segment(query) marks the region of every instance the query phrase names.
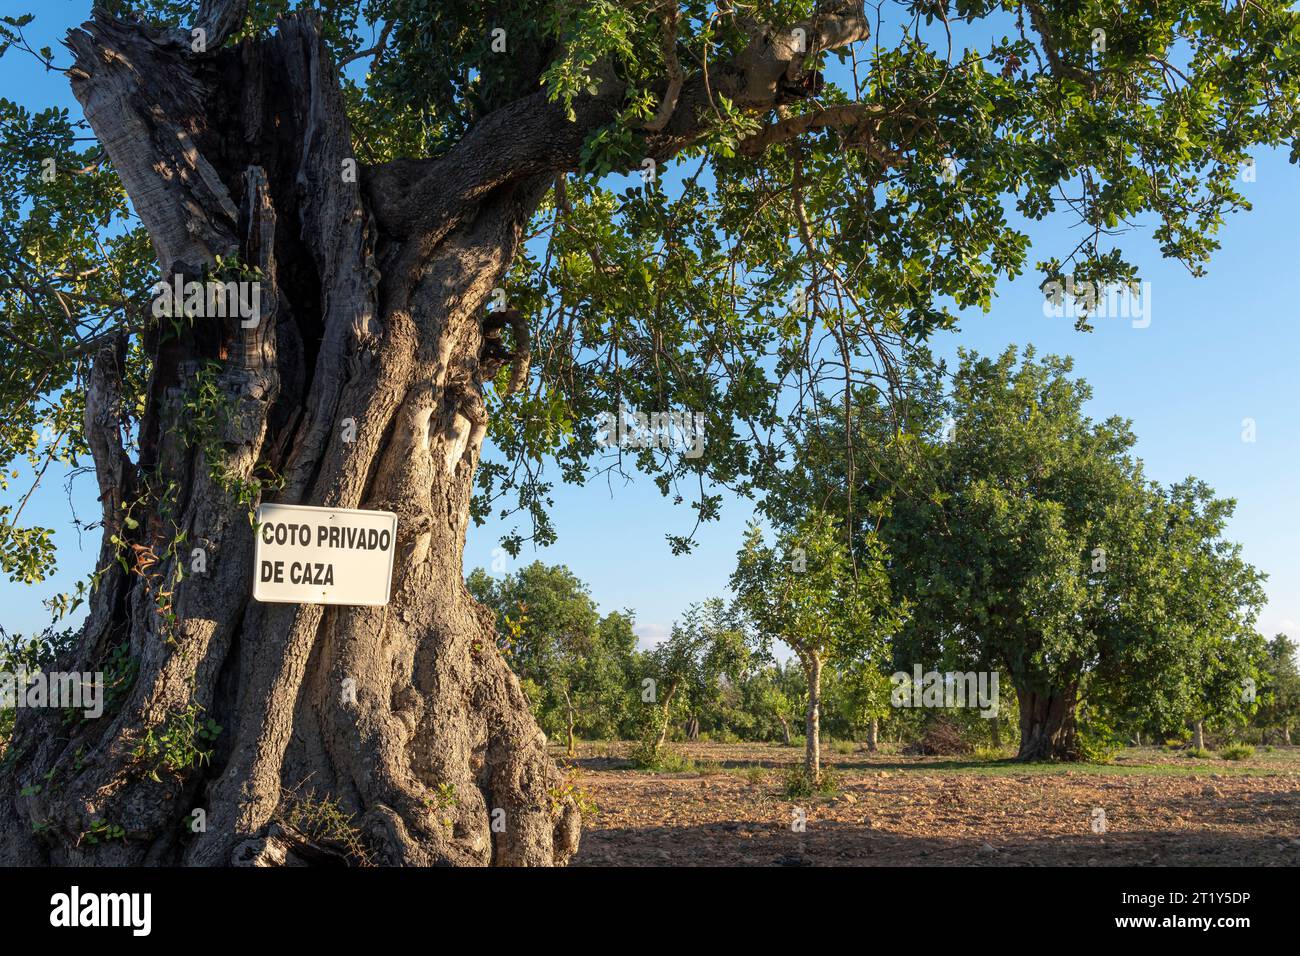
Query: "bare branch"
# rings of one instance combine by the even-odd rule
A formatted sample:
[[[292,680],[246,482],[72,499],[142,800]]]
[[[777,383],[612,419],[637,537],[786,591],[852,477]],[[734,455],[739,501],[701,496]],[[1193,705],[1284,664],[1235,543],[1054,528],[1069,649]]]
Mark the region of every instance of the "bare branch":
[[[1060,54],[1057,41],[1048,20],[1045,10],[1037,0],[1026,0],[1025,5],[1029,12],[1031,24],[1042,40],[1042,45],[1053,74],[1059,77],[1067,77],[1075,80],[1095,92],[1096,86],[1095,78],[1086,71],[1065,61]]]
[[[834,106],[784,118],[740,142],[739,147],[742,153],[752,156],[760,154],[773,145],[790,141],[811,130],[829,128],[867,131],[878,129],[881,120],[887,117],[914,117],[910,111],[891,111],[877,104],[855,103]]]
[[[376,43],[370,48],[358,51],[340,60],[337,65],[339,69],[356,60],[374,55],[376,63],[386,48],[391,29],[394,21],[390,19],[384,26]]]

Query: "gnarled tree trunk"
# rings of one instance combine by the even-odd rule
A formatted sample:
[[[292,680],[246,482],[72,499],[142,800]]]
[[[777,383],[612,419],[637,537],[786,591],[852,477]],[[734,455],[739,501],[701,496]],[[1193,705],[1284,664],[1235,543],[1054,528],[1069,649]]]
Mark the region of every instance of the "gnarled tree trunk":
[[[357,856],[312,832],[300,809],[332,803],[349,816],[365,858],[384,864],[563,864],[576,850],[580,822],[513,674],[495,651],[491,619],[463,587],[462,558],[471,486],[485,429],[481,316],[551,178],[540,163],[496,180],[484,170],[471,191],[442,170],[438,196],[412,210],[416,165],[398,164],[357,174],[339,83],[312,14],[285,19],[274,36],[219,50],[221,26],[209,25],[210,54],[195,54],[185,36],[101,16],[70,35],[73,88],[152,238],[164,279],[199,280],[218,258],[261,269],[261,314],[257,324],[207,317],[150,332],[145,344],[154,358],[137,464],[126,458],[120,438],[120,351],[97,356],[87,416],[106,515],[101,577],[75,654],[57,669],[102,672],[112,650],[124,647],[138,670],[124,702],[104,718],[63,728],[58,717],[25,711],[16,728],[0,801],[0,858],[19,864],[268,864]],[[395,511],[398,516],[392,601],[386,608],[259,603],[251,600],[253,532],[239,485],[272,473],[283,477],[261,500]],[[196,713],[221,725],[210,760],[180,753],[168,764],[147,741]],[[187,439],[198,375],[210,365],[229,413],[215,446]],[[121,837],[88,839],[98,819]]]
[[[1034,689],[1017,684],[1017,693],[1020,706],[1020,744],[1017,761],[1078,760],[1080,756],[1076,718],[1077,688],[1073,686],[1043,690],[1036,685]]]
[[[572,118],[528,75],[514,100],[483,116],[443,155],[365,167],[357,163],[338,79],[312,12],[285,17],[272,35],[225,45],[242,24],[247,0],[202,0],[198,17],[207,45],[194,50],[191,33],[98,14],[70,36],[72,87],[151,238],[165,281],[199,281],[235,267],[261,284],[261,316],[164,321],[143,336],[152,365],[135,462],[123,450],[122,341],[95,357],[85,418],[105,515],[101,572],[77,646],[54,670],[117,671],[118,694],[103,718],[64,725],[58,715],[21,710],[0,777],[0,862],[23,864],[277,864],[359,857],[390,864],[566,862],[576,850],[580,821],[513,674],[496,652],[491,619],[464,588],[462,558],[471,491],[487,421],[482,391],[502,359],[485,345],[482,315],[492,288],[502,285],[526,225],[556,176],[577,169],[587,135],[618,119],[627,90],[613,74],[576,100]],[[260,501],[397,512],[392,603],[376,608],[254,603],[251,510]],[[806,45],[757,26],[744,53],[678,85],[642,138],[645,155],[664,161],[708,134],[719,95],[757,116],[801,96],[814,54],[870,36],[866,20],[854,11],[820,13],[796,26]],[[195,441],[197,410],[216,391],[224,410],[219,434]],[[741,144],[751,154],[796,135],[801,127],[777,122]],[[522,379],[527,331],[516,313],[514,388]],[[342,843],[312,830],[322,817],[353,830]],[[190,730],[196,716],[222,726],[214,743]],[[823,126],[857,120],[828,112]]]
[[[695,741],[699,740],[700,728],[698,717],[692,716],[687,719],[684,728],[684,736],[689,741]]]

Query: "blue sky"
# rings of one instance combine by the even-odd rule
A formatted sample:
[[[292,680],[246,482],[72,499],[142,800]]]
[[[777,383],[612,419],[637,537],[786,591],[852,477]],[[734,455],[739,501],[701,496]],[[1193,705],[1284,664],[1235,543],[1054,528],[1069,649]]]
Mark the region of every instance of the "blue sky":
[[[1193,473],[1239,504],[1228,534],[1244,544],[1245,558],[1267,573],[1268,604],[1258,624],[1266,636],[1282,631],[1300,639],[1300,417],[1300,323],[1300,269],[1295,265],[1296,232],[1300,217],[1300,172],[1279,153],[1260,153],[1255,181],[1241,184],[1255,209],[1231,218],[1219,236],[1223,245],[1205,278],[1193,279],[1181,265],[1161,259],[1147,232],[1135,231],[1124,243],[1151,284],[1151,323],[1144,329],[1121,319],[1097,320],[1095,333],[1075,332],[1071,320],[1044,318],[1037,277],[1032,273],[1002,287],[990,314],[970,313],[956,330],[931,341],[936,353],[952,357],[959,345],[994,354],[1010,343],[1075,357],[1075,368],[1095,389],[1090,411],[1096,419],[1117,413],[1132,419],[1149,476],[1166,484]],[[721,521],[704,527],[692,555],[672,556],[664,535],[690,531],[694,513],[663,498],[647,478],[628,484],[602,478],[585,487],[556,485],[553,517],[560,539],[550,549],[526,549],[507,569],[535,559],[567,565],[588,584],[603,610],[632,608],[644,641],[661,638],[687,604],[724,593],[750,505],[742,500],[727,499]],[[0,623],[12,631],[31,632],[49,621],[40,599],[67,589],[90,572],[98,549],[97,535],[76,533],[61,477],[47,482],[30,503],[24,517],[54,529],[60,555],[60,570],[51,580],[32,588],[0,580]],[[33,108],[57,104],[78,111],[62,75],[39,76],[34,61],[13,50],[0,60],[0,94]],[[34,46],[51,45],[90,8],[83,0],[46,2],[28,33]],[[464,567],[491,567],[500,537],[512,524],[493,521],[469,533]],[[1029,229],[1035,259],[1065,253],[1078,241],[1061,218]],[[84,522],[97,518],[92,477],[75,483],[71,498]],[[0,11],[13,15],[38,6],[0,0]],[[1257,423],[1255,442],[1242,441],[1242,422],[1249,417]]]
[[[1240,186],[1255,208],[1231,218],[1221,233],[1222,248],[1203,279],[1194,279],[1181,264],[1162,259],[1146,231],[1134,231],[1125,242],[1150,285],[1150,326],[1136,329],[1128,319],[1097,319],[1094,333],[1076,332],[1070,319],[1045,318],[1038,277],[1032,272],[1002,287],[990,313],[968,312],[955,332],[940,335],[930,342],[937,354],[954,358],[959,345],[992,355],[1012,344],[1075,357],[1075,373],[1090,382],[1095,394],[1088,411],[1097,420],[1116,413],[1132,419],[1139,441],[1136,449],[1152,479],[1168,484],[1193,473],[1239,505],[1227,533],[1244,545],[1246,559],[1268,574],[1268,603],[1258,624],[1266,636],[1282,631],[1300,639],[1300,421],[1295,413],[1300,407],[1300,269],[1294,265],[1295,231],[1300,219],[1300,173],[1280,152],[1257,156],[1256,180]],[[634,607],[643,639],[662,637],[686,604],[724,593],[750,507],[746,501],[727,500],[721,522],[703,528],[699,549],[689,556],[671,556],[664,534],[689,532],[694,513],[663,498],[648,480],[609,485],[604,479],[583,488],[557,486],[554,498],[558,543],[542,550],[526,547],[519,560],[566,564],[587,583],[603,609]],[[465,567],[491,566],[494,546],[510,522],[492,522],[470,532]],[[1036,255],[1068,251],[1076,240],[1058,220],[1029,229]],[[1255,442],[1242,441],[1243,419],[1255,419]]]

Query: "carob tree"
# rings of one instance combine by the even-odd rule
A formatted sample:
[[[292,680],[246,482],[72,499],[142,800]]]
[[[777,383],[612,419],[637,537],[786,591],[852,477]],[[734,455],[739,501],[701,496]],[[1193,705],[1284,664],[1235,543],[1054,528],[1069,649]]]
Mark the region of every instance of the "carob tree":
[[[1244,202],[1231,184],[1248,146],[1289,136],[1297,21],[1282,2],[1157,4],[985,2],[899,4],[881,38],[860,3],[776,0],[754,3],[328,0],[294,12],[279,3],[104,0],[67,38],[69,79],[96,143],[82,149],[77,119],[4,105],[4,277],[4,458],[90,455],[98,483],[104,541],[84,623],[49,668],[106,674],[111,706],[98,721],[28,708],[18,714],[0,773],[0,857],[5,863],[266,865],[362,858],[385,864],[563,864],[577,849],[581,814],[462,575],[467,526],[498,490],[515,488],[541,539],[550,536],[537,460],[549,453],[572,480],[597,450],[656,474],[668,494],[681,477],[699,481],[698,519],[717,515],[709,482],[755,493],[780,464],[780,425],[868,384],[888,389],[898,345],[954,320],[944,303],[987,306],[997,279],[1020,271],[1028,244],[1003,209],[1036,219],[1063,205],[1089,226],[1089,240],[1044,271],[1105,282],[1132,279],[1134,269],[1103,243],[1120,220],[1152,216],[1164,253],[1199,263],[1222,213]],[[390,510],[399,514],[392,601],[383,608],[252,602],[253,508],[261,501]],[[642,434],[601,435],[598,422],[621,408],[707,410],[709,446],[702,457],[675,455]],[[258,316],[156,314],[149,285],[162,281],[256,281]],[[49,541],[4,511],[4,569],[32,580],[49,571]],[[55,54],[25,44],[21,17],[0,26],[10,56],[27,49],[49,67]],[[642,181],[616,194],[608,177],[630,168]],[[965,29],[986,53],[950,40]],[[488,434],[501,457],[479,463]],[[38,445],[45,424],[62,440]]]

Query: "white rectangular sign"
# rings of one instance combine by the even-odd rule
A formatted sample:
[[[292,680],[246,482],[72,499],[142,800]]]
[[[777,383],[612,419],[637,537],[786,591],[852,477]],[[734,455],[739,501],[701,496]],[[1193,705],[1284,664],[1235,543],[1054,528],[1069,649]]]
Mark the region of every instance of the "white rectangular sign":
[[[253,598],[262,602],[373,606],[387,605],[390,597],[397,516],[390,512],[275,504],[262,504],[257,513]]]

